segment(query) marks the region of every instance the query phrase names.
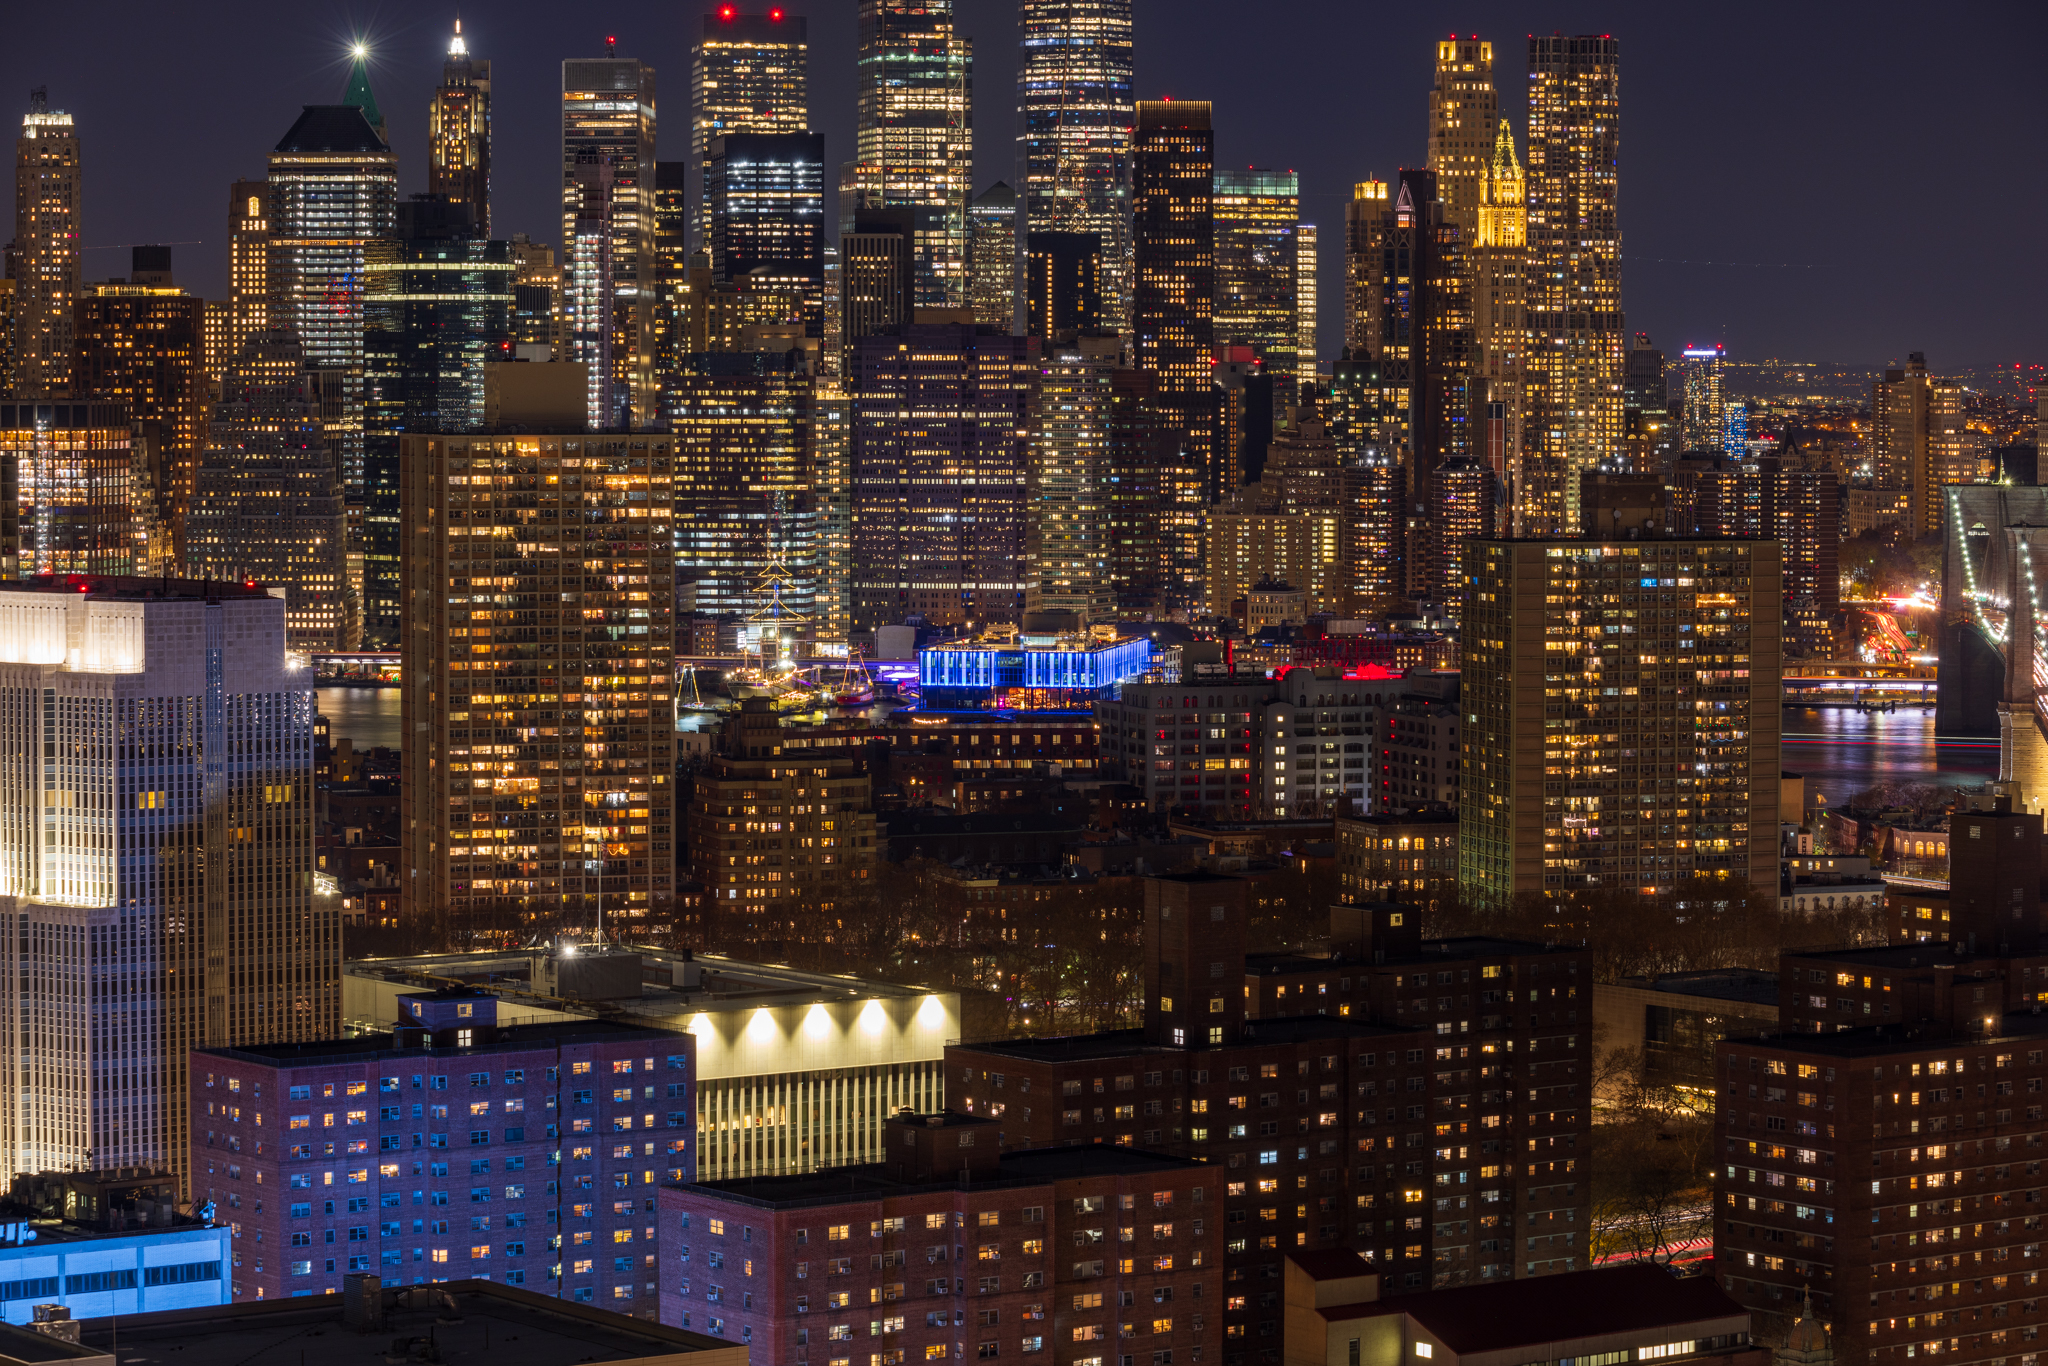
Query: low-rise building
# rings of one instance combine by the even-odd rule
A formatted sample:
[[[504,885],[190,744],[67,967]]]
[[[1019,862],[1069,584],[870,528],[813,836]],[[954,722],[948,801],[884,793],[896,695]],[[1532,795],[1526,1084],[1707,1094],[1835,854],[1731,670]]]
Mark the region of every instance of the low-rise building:
[[[1646,1083],[1688,1090],[1710,1108],[1715,1087],[1714,1058],[1716,1045],[1725,1037],[1775,1030],[1779,1019],[1779,981],[1776,973],[1739,969],[1673,973],[1654,978],[1624,978],[1614,983],[1596,983],[1592,989],[1596,1051],[1602,1054],[1640,1051]]]
[[[454,988],[402,995],[392,1031],[311,1043],[194,1049],[191,1065],[192,1188],[240,1233],[232,1290],[234,1301],[335,1293],[349,1273],[372,1273],[392,1282],[488,1278],[625,1314],[653,1318],[659,1269],[654,1259],[656,1179],[687,1180],[695,1174],[696,1040],[687,1034],[606,1020],[502,1025],[493,995]]]
[[[16,1175],[0,1217],[0,1322],[25,1322],[48,1306],[76,1319],[218,1305],[227,1301],[231,1272],[232,1228],[210,1210],[181,1214],[175,1173],[141,1168]],[[0,1344],[0,1360],[7,1359],[7,1348]]]
[[[663,1265],[675,1268],[662,1299],[663,1322],[747,1345],[764,1361],[1030,1359],[1072,1364],[1141,1351],[1160,1363],[1223,1351],[1222,1173],[1194,1160],[1114,1147],[1004,1151],[993,1119],[945,1112],[891,1117],[883,1163],[806,1174],[665,1186],[659,1197]]]
[[[1337,855],[1342,897],[1349,902],[1398,901],[1435,909],[1443,898],[1456,892],[1458,819],[1455,810],[1391,812],[1339,818],[1336,822]]]
[[[944,1041],[961,1035],[959,995],[690,952],[565,944],[546,948],[366,960],[349,964],[344,974],[344,1015],[360,1030],[396,1018],[400,997],[454,982],[494,997],[500,1024],[568,1027],[604,1018],[693,1035],[696,1042],[696,1172],[702,1180],[770,1174],[880,1160],[882,1119],[899,1108],[937,1109],[943,1102],[942,1070]]]

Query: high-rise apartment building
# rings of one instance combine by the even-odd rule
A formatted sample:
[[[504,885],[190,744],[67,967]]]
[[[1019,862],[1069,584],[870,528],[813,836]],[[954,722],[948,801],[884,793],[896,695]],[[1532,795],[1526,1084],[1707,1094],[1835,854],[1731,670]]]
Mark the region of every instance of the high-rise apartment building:
[[[1782,585],[1781,550],[1775,541],[1653,537],[1627,540],[1484,540],[1473,543],[1464,620],[1459,851],[1461,888],[1466,896],[1491,900],[1605,889],[1668,893],[1693,878],[1722,879],[1737,887],[1777,887]]]
[[[710,209],[708,242],[714,282],[790,294],[799,298],[806,336],[821,337],[824,283],[824,140],[822,134],[798,133],[732,133],[711,141],[705,187]]]
[[[1493,72],[1492,44],[1473,36],[1462,40],[1454,35],[1436,43],[1435,79],[1428,100],[1429,135],[1426,165],[1436,173],[1438,189],[1448,216],[1471,232],[1486,199],[1482,187],[1492,172],[1496,143],[1496,129],[1501,123]]]
[[[1006,183],[998,181],[973,200],[968,209],[968,227],[971,282],[970,301],[975,323],[1010,331],[1016,329],[1019,228],[1017,195]]]
[[[1084,623],[1114,621],[1115,598],[1110,574],[1109,509],[1114,378],[1120,347],[1114,337],[1088,337],[1049,345],[1040,366],[1029,423],[1029,468],[1026,492],[1026,612],[1068,612]]]
[[[934,624],[1013,622],[1024,604],[1023,557],[1026,546],[1029,415],[1042,355],[1038,340],[959,323],[913,323],[863,338],[851,348],[855,362],[848,387],[853,393],[852,597],[855,626],[861,630],[919,614]]]
[[[410,604],[404,629],[404,829],[408,915],[439,928],[452,944],[506,944],[562,928],[630,934],[664,922],[673,909],[673,437],[650,434],[586,434],[568,411],[531,408],[519,434],[406,435],[402,442],[404,555],[401,600]],[[546,378],[520,374],[552,367],[509,364],[506,385]]]
[[[71,397],[75,348],[74,309],[82,288],[82,164],[80,142],[71,114],[49,110],[45,88],[31,90],[30,105],[17,141],[14,238],[9,250],[15,291],[12,335],[14,394],[27,398]]]
[[[0,498],[7,506],[0,516],[0,567],[7,575],[131,575],[157,568],[149,556],[152,506],[148,473],[136,445],[127,409],[118,403],[0,403]]]
[[[209,370],[209,378],[218,381],[252,335],[270,328],[270,186],[264,180],[238,180],[231,185],[228,218],[229,248],[229,322],[225,354],[218,370]]]
[[[1028,235],[1025,256],[1026,300],[1026,333],[1049,345],[1063,335],[1105,329],[1101,238],[1093,233],[1034,232]]]
[[[1231,616],[1232,603],[1263,582],[1283,582],[1305,594],[1308,613],[1339,614],[1347,608],[1347,482],[1341,455],[1324,422],[1303,408],[1286,431],[1272,440],[1260,478],[1234,490],[1209,512],[1208,611],[1216,616]]]
[[[340,450],[345,495],[355,504],[364,499],[363,285],[368,244],[390,239],[395,231],[398,199],[396,158],[361,107],[349,103],[308,106],[269,157],[269,323],[298,337],[310,368],[340,372],[330,430]]]
[[[655,68],[616,54],[609,44],[604,58],[564,60],[562,71],[563,294],[568,328],[568,359],[588,366],[588,423],[595,429],[652,423],[659,406],[653,366],[653,315],[658,257],[653,195],[656,163]]]
[[[1623,446],[1622,373],[1625,335],[1621,291],[1621,234],[1618,221],[1619,43],[1612,36],[1530,36],[1529,44],[1527,216],[1529,252],[1526,281],[1529,387],[1524,440],[1538,466],[1518,495],[1527,506],[1523,523],[1528,534],[1571,534],[1578,529],[1579,474],[1619,457]]]
[[[1727,399],[1725,391],[1726,373],[1725,349],[1720,343],[1709,346],[1688,345],[1683,352],[1682,390],[1683,410],[1681,437],[1683,453],[1720,452],[1724,449]]]
[[[213,405],[187,511],[181,548],[183,572],[200,579],[258,582],[284,593],[286,648],[298,653],[335,652],[359,648],[362,639],[361,610],[348,568],[347,520],[339,476],[321,419],[318,378],[306,369],[303,350],[292,335],[276,330],[253,335],[224,378],[220,401]]]
[[[972,41],[955,30],[952,0],[860,0],[855,160],[842,168],[840,215],[842,232],[868,211],[900,209],[910,211],[916,308],[963,308],[970,299],[967,208],[972,175]]]
[[[1213,173],[1212,204],[1215,249],[1213,334],[1217,345],[1250,346],[1283,392],[1281,406],[1291,399],[1299,349],[1297,226],[1299,222],[1299,186],[1297,173],[1249,169],[1241,171],[1218,169]]]
[[[444,63],[441,82],[428,108],[429,163],[428,192],[467,207],[477,237],[491,237],[491,63],[470,57],[458,17]]]
[[[1189,460],[1158,406],[1159,377],[1155,372],[1121,367],[1113,372],[1107,505],[1109,573],[1119,612],[1136,615],[1190,605],[1198,600],[1207,511],[1203,472]]]
[[[9,732],[0,907],[5,918],[8,1037],[26,1061],[4,1079],[9,1158],[33,1169],[166,1165],[186,1176],[186,1058],[193,1047],[328,1038],[340,1029],[339,901],[316,893],[313,880],[313,675],[286,654],[285,604],[258,587],[175,578],[87,578],[0,582],[0,713]]]
[[[1152,402],[1174,465],[1192,467],[1203,484],[1211,483],[1216,235],[1213,213],[1214,138],[1209,101],[1144,101],[1137,103],[1132,160],[1133,246],[1132,325],[1135,367],[1158,376]],[[1162,585],[1162,610],[1191,607],[1202,593],[1198,547],[1191,563],[1177,566],[1173,581]]]
[[[403,622],[398,561],[405,548],[398,517],[401,499],[399,449],[402,433],[474,431],[485,423],[485,365],[509,356],[516,267],[506,243],[476,237],[467,206],[427,195],[401,205],[393,238],[369,245],[364,254],[365,468],[362,525],[362,633],[367,648],[387,650],[399,647]]]
[[[808,131],[807,20],[776,5],[761,14],[742,14],[734,4],[723,4],[702,17],[700,33],[691,53],[691,160],[699,193],[691,233],[697,246],[711,248],[715,198],[712,183],[713,144],[717,139],[737,134],[800,134]]]
[[[205,301],[170,286],[112,282],[88,286],[75,307],[75,378],[78,391],[125,406],[139,443],[153,509],[177,542],[199,452],[204,447],[209,385],[204,365]]]
[[[1978,482],[1966,439],[1962,387],[1958,383],[1929,376],[1923,352],[1913,352],[1905,368],[1890,368],[1872,387],[1871,463],[1879,488],[1907,494],[1908,525],[1916,536],[1938,531],[1942,525],[1941,484]]]
[[[1134,29],[1130,0],[1022,0],[1019,11],[1022,57],[1018,72],[1019,140],[1024,176],[1024,232],[1093,233],[1101,241],[1106,326],[1121,331],[1129,324],[1132,292],[1130,166],[1134,121]]]

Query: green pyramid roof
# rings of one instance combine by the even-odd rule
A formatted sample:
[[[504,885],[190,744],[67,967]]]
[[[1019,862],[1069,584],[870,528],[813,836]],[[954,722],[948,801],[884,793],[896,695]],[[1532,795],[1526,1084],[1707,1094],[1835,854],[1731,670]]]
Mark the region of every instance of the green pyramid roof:
[[[341,102],[361,109],[366,119],[382,138],[385,134],[384,121],[369,83],[365,57],[359,54],[354,59],[349,80]]]

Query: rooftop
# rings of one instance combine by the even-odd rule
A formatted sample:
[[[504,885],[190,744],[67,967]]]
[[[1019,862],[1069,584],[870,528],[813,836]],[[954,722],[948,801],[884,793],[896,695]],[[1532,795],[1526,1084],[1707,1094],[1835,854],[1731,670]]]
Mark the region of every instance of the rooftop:
[[[741,1178],[725,1181],[684,1184],[674,1188],[706,1198],[735,1201],[763,1208],[820,1206],[966,1188],[968,1183],[956,1181],[910,1182],[890,1176],[885,1165],[875,1164],[825,1169],[796,1175]],[[1184,1170],[1205,1165],[1192,1160],[1107,1144],[1002,1152],[998,1176],[973,1180],[971,1189],[984,1190],[1044,1185],[1057,1180],[1099,1176],[1130,1176],[1154,1172]]]
[[[406,1057],[477,1057],[497,1053],[565,1044],[678,1037],[674,1031],[608,1020],[586,1020],[571,1024],[543,1023],[496,1027],[489,1041],[469,1048],[438,1047],[402,1048],[394,1046],[392,1034],[379,1032],[349,1038],[303,1042],[206,1048],[194,1050],[211,1056],[229,1057],[270,1065],[299,1067]]]
[[[1732,969],[1668,974],[1657,978],[1623,978],[1617,985],[1636,989],[1776,1007],[1780,999],[1777,973],[1756,970]]]
[[[1143,1029],[1112,1030],[1094,1034],[1045,1038],[1025,1038],[962,1044],[966,1050],[1012,1057],[1027,1061],[1061,1062],[1149,1054],[1165,1056],[1210,1055],[1266,1044],[1330,1038],[1367,1039],[1416,1034],[1413,1028],[1376,1024],[1330,1014],[1249,1019],[1245,1022],[1243,1043],[1218,1045],[1199,1044],[1177,1047],[1148,1043]]]
[[[378,135],[362,109],[352,104],[308,105],[274,149],[276,155],[358,155],[366,157],[391,158],[390,149]]]
[[[1338,817],[1339,825],[1400,826],[1423,824],[1457,826],[1458,814],[1453,810],[1405,810],[1394,812],[1385,812],[1368,815]]]
[[[260,584],[231,580],[207,580],[183,578],[93,575],[44,575],[18,580],[0,580],[0,592],[86,595],[94,598],[132,601],[163,600],[217,601],[235,599],[259,599],[269,597],[268,590]]]
[[[1389,950],[1372,958],[1372,966],[1403,965],[1539,954],[1580,952],[1579,946],[1485,936],[1464,936],[1422,941],[1419,952],[1402,953]],[[1337,953],[1320,955],[1286,952],[1246,954],[1246,974],[1261,976],[1280,976],[1331,971],[1340,967],[1365,966],[1365,960],[1353,954]]]
[[[489,1361],[495,1366],[567,1366],[571,1363],[667,1363],[686,1353],[706,1352],[705,1366],[742,1366],[748,1350],[740,1345],[489,1282],[459,1279],[433,1286],[384,1289],[383,1326],[362,1331],[344,1322],[344,1294],[83,1320],[82,1346],[110,1356],[121,1366],[151,1366],[208,1361],[246,1366],[357,1366],[380,1355],[402,1360]],[[0,1346],[0,1354],[13,1355],[18,1337],[11,1332]],[[410,1346],[426,1348],[430,1339],[437,1355],[414,1356]]]
[[[1938,1023],[1910,1025],[1876,1025],[1829,1033],[1768,1033],[1728,1038],[1725,1042],[1843,1058],[1881,1057],[1952,1049],[1958,1046],[1986,1046],[2006,1042],[2037,1042],[2048,1036],[2048,1015],[2011,1012],[2004,1014],[1996,1033],[1959,1033]]]
[[[1326,1321],[1405,1312],[1458,1356],[1564,1343],[1591,1337],[1637,1332],[1722,1320],[1743,1321],[1722,1331],[1747,1331],[1749,1316],[1708,1277],[1678,1278],[1661,1268],[1639,1264],[1408,1294],[1393,1299],[1319,1309]]]

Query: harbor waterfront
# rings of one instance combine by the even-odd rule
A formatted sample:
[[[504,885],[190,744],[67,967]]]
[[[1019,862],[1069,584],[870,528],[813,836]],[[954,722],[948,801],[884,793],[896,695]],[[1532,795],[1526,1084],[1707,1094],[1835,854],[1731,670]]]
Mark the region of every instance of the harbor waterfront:
[[[1808,805],[1842,806],[1857,794],[1881,782],[1915,782],[1973,788],[1997,778],[1998,744],[1995,737],[1938,738],[1933,710],[1916,708],[1886,713],[1788,707],[1783,712],[1783,769],[1805,777]]]

